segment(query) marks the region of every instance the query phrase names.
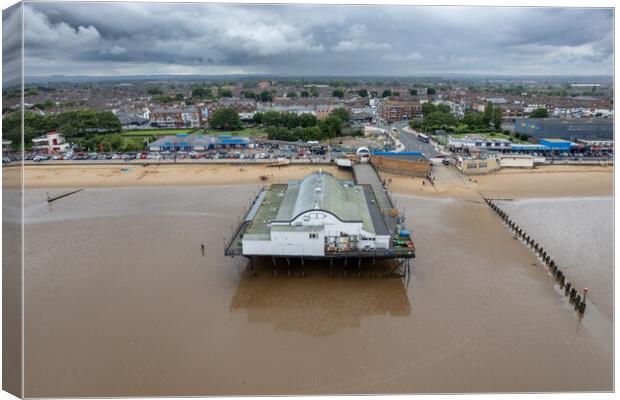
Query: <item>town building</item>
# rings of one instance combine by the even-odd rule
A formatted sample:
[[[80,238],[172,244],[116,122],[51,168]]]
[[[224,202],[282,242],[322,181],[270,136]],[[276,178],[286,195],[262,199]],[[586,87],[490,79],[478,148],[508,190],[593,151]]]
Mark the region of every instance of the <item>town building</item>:
[[[253,115],[257,109],[257,102],[253,99],[227,98],[221,98],[216,102],[209,104],[208,109],[208,114],[210,115],[218,109],[223,108],[230,108],[234,110],[241,115],[242,114],[246,115],[249,114]]]
[[[114,113],[119,120],[123,129],[128,130],[135,129],[139,129],[148,127],[150,120],[146,118],[141,115],[133,115],[123,112]]]
[[[163,128],[196,128],[201,127],[204,123],[203,114],[200,107],[190,106],[192,107],[180,107],[156,108],[148,112],[150,124],[152,127]]]
[[[70,144],[65,142],[64,137],[57,132],[53,131],[46,134],[32,139],[33,144],[32,149],[35,151],[42,151],[48,153],[59,152],[63,152],[67,150],[70,146]]]
[[[503,151],[511,149],[512,144],[509,140],[503,139],[489,139],[483,136],[475,135],[466,135],[462,137],[457,137],[449,136],[447,145],[452,151],[457,150],[473,149],[474,148],[490,150],[496,150]]]
[[[614,140],[596,140],[576,139],[577,144],[581,145],[593,151],[609,150],[613,150],[614,146]]]
[[[351,121],[359,123],[368,123],[372,122],[373,118],[374,118],[375,114],[374,110],[368,107],[363,108],[351,108],[350,112],[351,116]]]
[[[153,142],[148,145],[149,151],[157,152],[160,151],[202,151],[221,148],[246,148],[249,144],[249,139],[244,137],[229,136],[223,135],[207,135],[185,134],[179,134],[166,136]]]
[[[553,138],[544,138],[539,140],[539,145],[545,146],[548,149],[552,151],[559,151],[568,152],[574,147],[578,146],[578,145],[569,141],[561,139]]]
[[[496,171],[500,169],[500,154],[495,154],[482,151],[477,151],[473,150],[470,155],[462,155],[458,154],[453,156],[453,162],[457,169],[466,175],[485,174]]]
[[[385,100],[380,106],[380,115],[383,120],[390,122],[394,122],[413,119],[411,118],[417,118],[422,116],[422,108],[420,102],[405,102],[393,100]]]
[[[550,137],[568,140],[585,139],[589,140],[602,139],[613,140],[613,120],[601,118],[583,119],[557,118],[526,118],[515,121],[515,133],[524,134],[537,139],[546,138]]]

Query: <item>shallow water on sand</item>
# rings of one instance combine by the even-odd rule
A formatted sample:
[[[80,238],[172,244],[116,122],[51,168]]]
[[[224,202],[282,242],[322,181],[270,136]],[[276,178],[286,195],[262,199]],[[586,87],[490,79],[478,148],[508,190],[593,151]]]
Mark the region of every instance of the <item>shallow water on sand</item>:
[[[328,266],[318,263],[306,264],[306,278],[301,277],[296,263],[294,276],[273,276],[270,262],[257,262],[258,276],[250,277],[245,259],[223,257],[223,242],[257,186],[192,188],[89,189],[47,205],[45,189],[26,192],[25,349],[26,396],[80,396],[470,392],[596,390],[612,390],[611,324],[603,325],[589,314],[580,320],[529,251],[511,237],[497,217],[482,202],[427,199],[395,195],[399,207],[404,207],[415,237],[418,257],[413,260],[410,281],[370,277],[371,264],[362,265],[363,276],[343,276],[340,264],[335,278],[328,278]],[[200,243],[206,244],[206,255],[201,254]]]
[[[571,198],[519,199],[520,200],[498,202],[499,206],[510,215],[510,217],[549,253],[570,281],[579,289],[586,287],[589,289],[588,298],[611,320],[613,313],[613,197],[582,197]]]

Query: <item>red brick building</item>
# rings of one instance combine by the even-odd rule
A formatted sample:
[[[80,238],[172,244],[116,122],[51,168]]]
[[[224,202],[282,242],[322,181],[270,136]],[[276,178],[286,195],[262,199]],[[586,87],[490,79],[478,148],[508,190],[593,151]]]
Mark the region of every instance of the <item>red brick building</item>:
[[[154,127],[165,128],[196,128],[202,126],[204,122],[202,110],[200,107],[194,107],[174,108],[156,108],[150,112],[149,117],[150,125]]]
[[[391,122],[406,120],[422,116],[422,108],[420,102],[408,102],[389,100],[385,100],[380,107],[380,115],[382,119]]]

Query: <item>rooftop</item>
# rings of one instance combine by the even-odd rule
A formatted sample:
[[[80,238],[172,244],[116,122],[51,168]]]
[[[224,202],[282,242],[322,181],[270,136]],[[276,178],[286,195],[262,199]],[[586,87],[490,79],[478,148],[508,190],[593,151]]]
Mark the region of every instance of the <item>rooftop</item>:
[[[323,172],[315,172],[301,180],[291,181],[286,185],[282,184],[273,184],[266,192],[253,220],[249,225],[244,236],[255,239],[268,238],[270,229],[268,224],[272,221],[291,221],[304,212],[315,210],[327,211],[343,221],[357,221],[362,222],[364,229],[370,232],[376,231],[363,187],[348,181],[340,181],[331,174]],[[287,230],[299,228],[287,226]]]

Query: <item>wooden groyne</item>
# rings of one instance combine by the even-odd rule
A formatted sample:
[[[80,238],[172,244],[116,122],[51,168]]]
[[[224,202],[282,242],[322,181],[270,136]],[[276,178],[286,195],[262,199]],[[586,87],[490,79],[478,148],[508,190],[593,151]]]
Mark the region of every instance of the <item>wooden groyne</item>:
[[[55,196],[50,196],[48,192],[47,197],[47,201],[48,203],[52,203],[52,202],[68,196],[79,192],[84,190],[84,188],[81,188],[76,190],[59,195]]]
[[[586,297],[588,289],[584,288],[582,293],[579,293],[572,283],[568,280],[559,266],[553,259],[549,253],[535,240],[520,227],[494,202],[499,200],[495,199],[483,198],[489,207],[499,215],[507,226],[516,236],[520,240],[536,254],[541,261],[549,270],[561,289],[563,289],[565,295],[573,306],[575,310],[581,314],[584,314],[586,309]]]

